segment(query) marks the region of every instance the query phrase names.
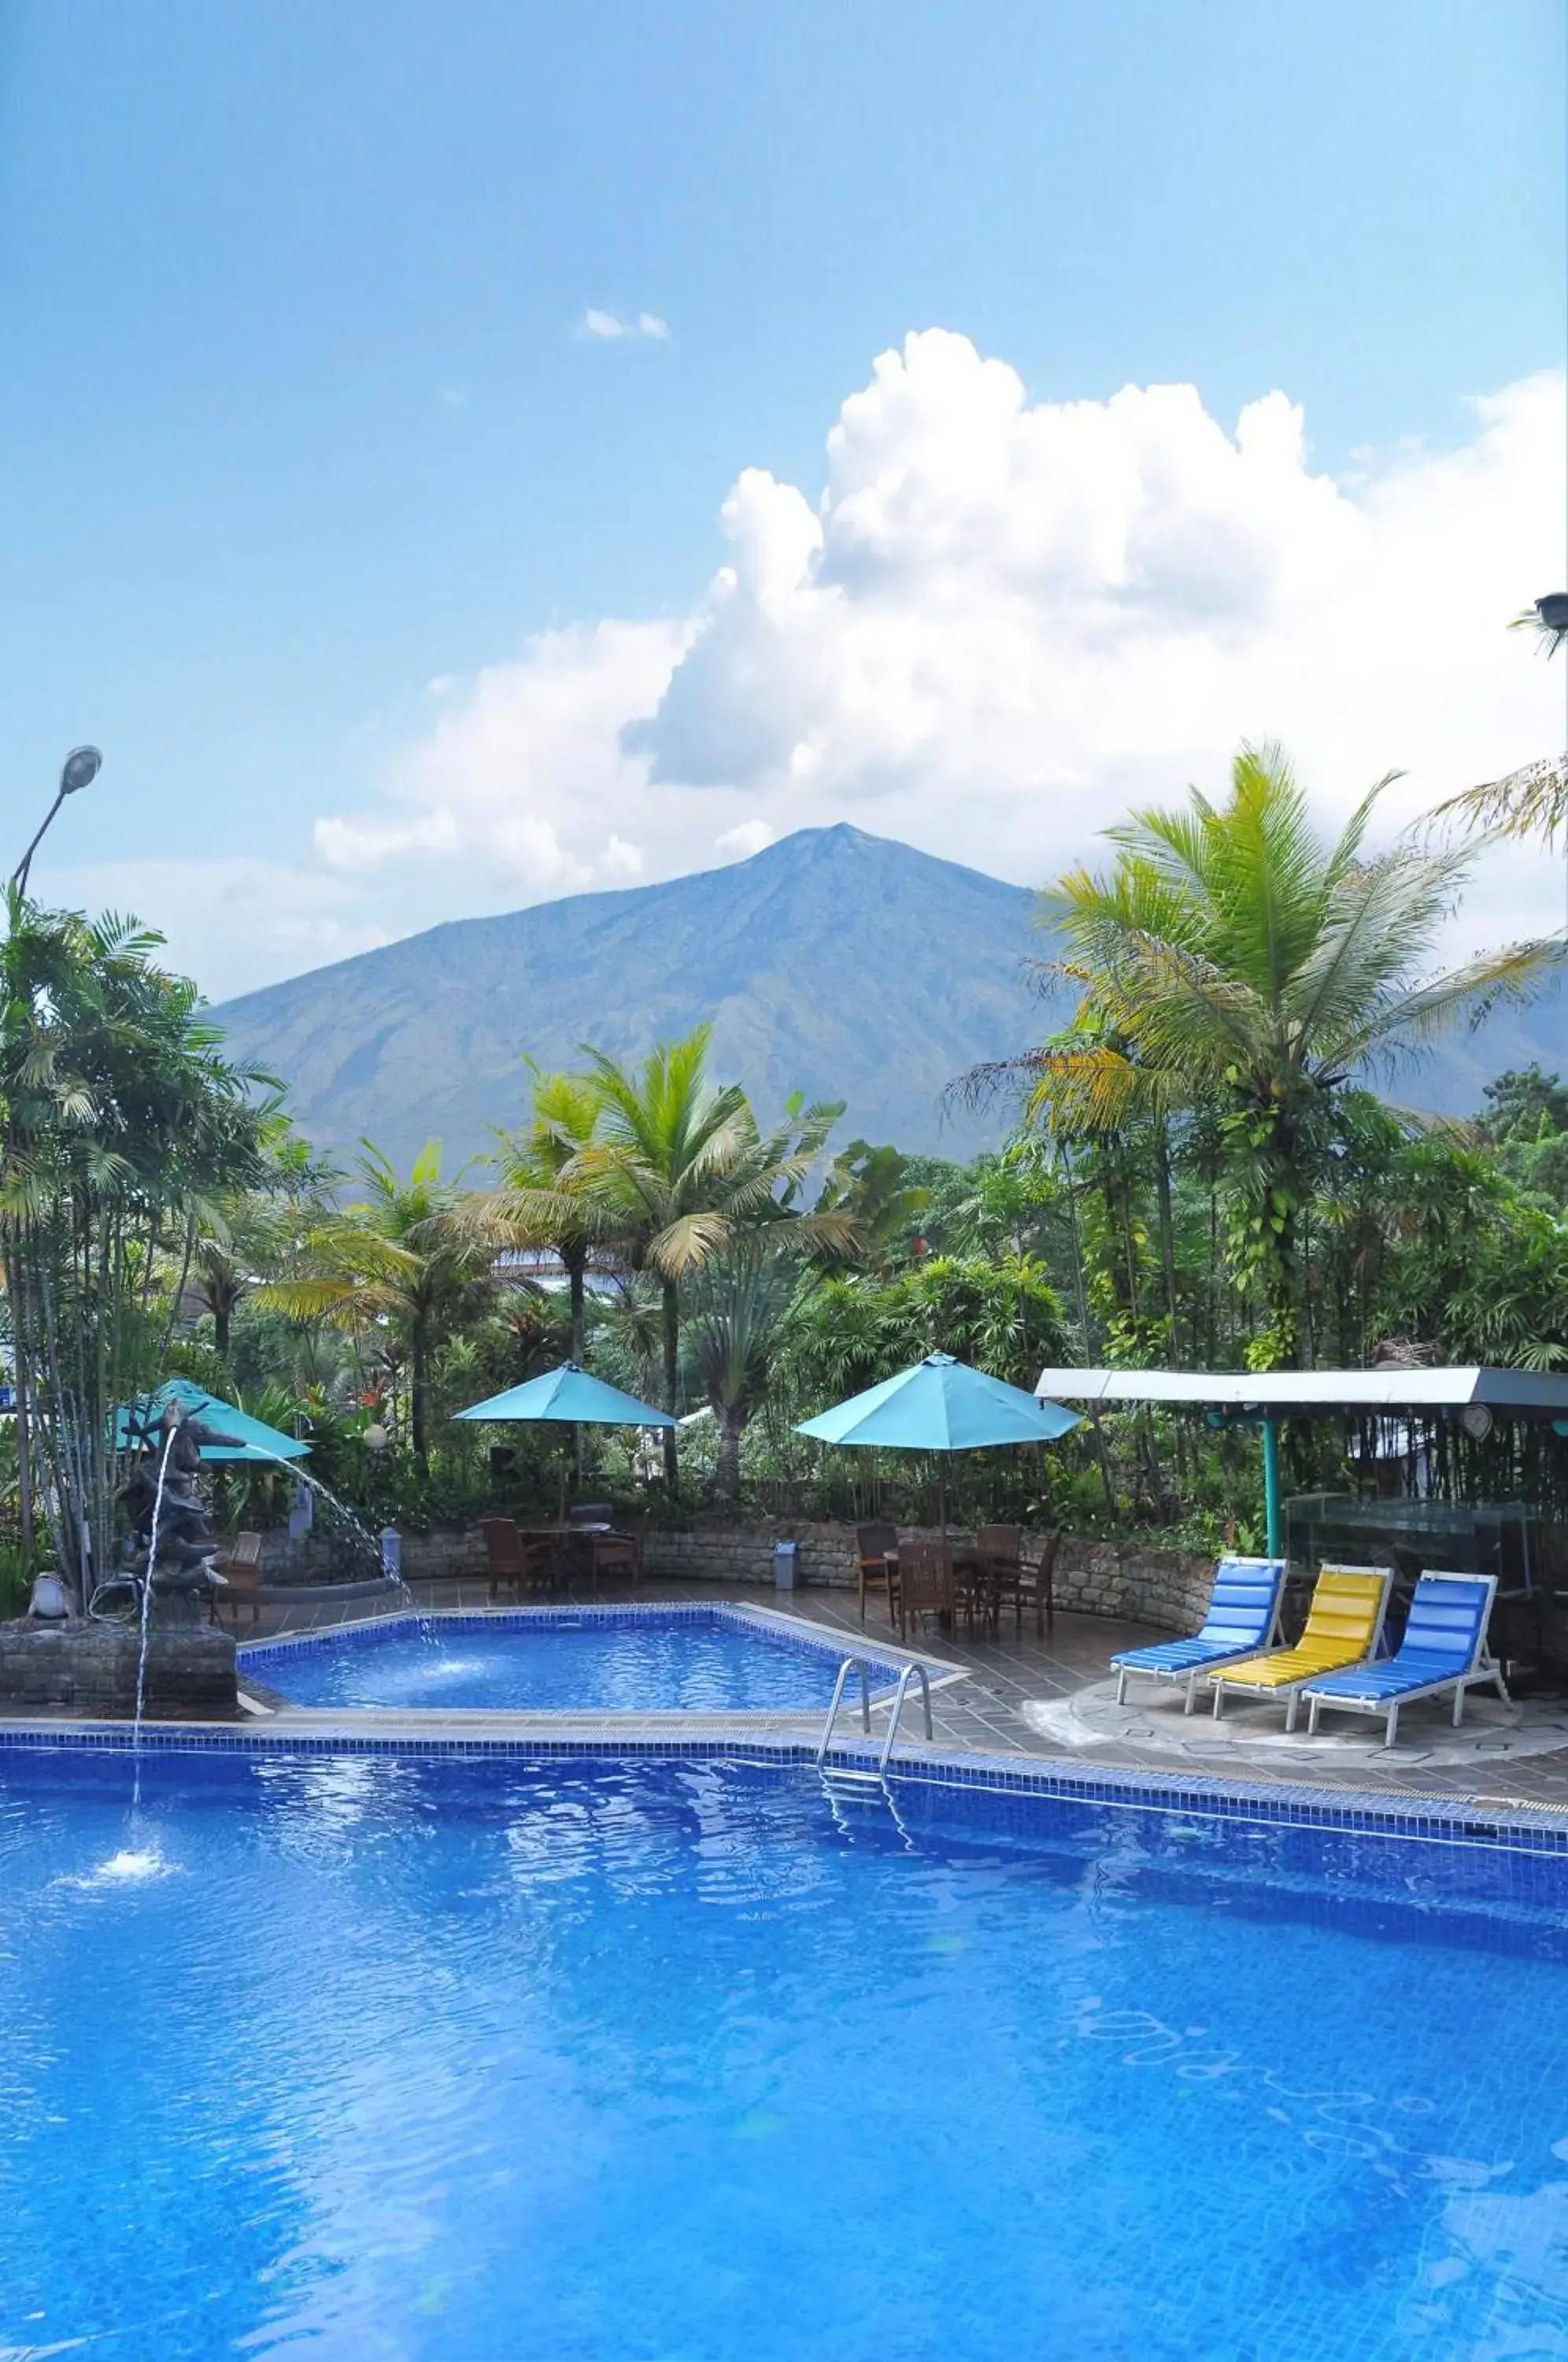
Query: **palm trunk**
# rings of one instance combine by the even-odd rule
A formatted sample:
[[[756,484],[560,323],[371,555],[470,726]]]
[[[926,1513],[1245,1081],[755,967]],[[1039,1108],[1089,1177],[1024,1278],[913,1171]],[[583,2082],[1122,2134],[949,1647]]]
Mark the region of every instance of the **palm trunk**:
[[[426,1348],[423,1323],[415,1323],[411,1331],[410,1383],[411,1429],[415,1466],[422,1477],[428,1474],[426,1420]]]
[[[221,1296],[214,1305],[215,1336],[215,1352],[226,1373],[229,1368],[232,1319],[232,1308]]]
[[[581,1249],[563,1251],[562,1256],[569,1276],[570,1317],[570,1358],[580,1366],[584,1365],[585,1349],[585,1254]]]
[[[679,1373],[679,1309],[678,1286],[667,1278],[662,1282],[662,1319],[665,1407],[674,1416],[677,1409]],[[676,1429],[672,1427],[664,1430],[664,1466],[667,1486],[671,1499],[676,1496],[679,1482]]]
[[[580,1367],[585,1365],[585,1276],[586,1253],[581,1247],[559,1250],[569,1277],[570,1330],[570,1359]],[[571,1446],[575,1488],[580,1497],[585,1483],[583,1432],[581,1425],[574,1425]]]
[[[738,1497],[740,1484],[740,1450],[745,1422],[738,1411],[730,1406],[715,1405],[719,1439],[715,1473],[715,1489],[720,1498],[733,1502]]]
[[[1163,1116],[1155,1120],[1154,1148],[1160,1248],[1166,1302],[1168,1343],[1173,1367],[1179,1363],[1178,1290],[1175,1252],[1175,1236],[1169,1143],[1165,1121]]]

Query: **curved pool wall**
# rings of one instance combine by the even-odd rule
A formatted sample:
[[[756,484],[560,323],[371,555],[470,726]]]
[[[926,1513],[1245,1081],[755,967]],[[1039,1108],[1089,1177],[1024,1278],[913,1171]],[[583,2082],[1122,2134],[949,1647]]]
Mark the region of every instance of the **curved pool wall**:
[[[256,1677],[291,1705],[332,1710],[638,1713],[824,1713],[843,1659],[853,1654],[867,1662],[874,1699],[893,1687],[909,1653],[813,1628],[801,1620],[742,1605],[695,1603],[643,1605],[522,1607],[422,1617],[408,1613],[331,1627],[328,1630],[243,1644],[236,1654],[238,1675]],[[953,1678],[961,1669],[932,1665],[932,1676]]]
[[[1561,2351],[1568,2311],[1568,1826],[1529,1815],[970,1760],[905,1760],[888,1786],[823,1783],[781,1739],[749,1762],[487,1739],[284,1743],[282,1732],[160,1730],[139,1761],[139,1803],[122,1734],[0,1735],[1,2199],[8,2220],[0,2349],[44,2350],[78,2338],[114,2362],[192,2362],[228,2351],[427,2362],[813,2361],[824,2350],[941,2362],[1011,2362],[1021,2353],[1139,2362],[1434,2362]],[[78,2006],[100,1994],[138,1995],[135,2008]]]

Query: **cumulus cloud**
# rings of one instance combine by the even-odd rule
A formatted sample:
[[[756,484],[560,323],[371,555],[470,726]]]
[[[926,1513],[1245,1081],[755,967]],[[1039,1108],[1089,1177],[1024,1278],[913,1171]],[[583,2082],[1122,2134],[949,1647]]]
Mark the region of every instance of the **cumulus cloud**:
[[[456,850],[459,842],[458,824],[450,811],[438,807],[404,820],[370,818],[348,821],[335,817],[319,818],[315,824],[314,840],[316,852],[329,867],[345,869],[370,868],[414,853],[445,853]]]
[[[725,555],[696,610],[679,620],[610,620],[538,634],[515,659],[458,685],[391,778],[381,809],[322,823],[321,853],[344,867],[466,856],[536,896],[633,875],[620,845],[650,845],[660,876],[751,851],[790,828],[844,818],[1022,881],[1046,880],[1130,802],[1218,783],[1242,738],[1283,738],[1328,822],[1344,814],[1373,777],[1403,767],[1390,822],[1561,744],[1560,679],[1503,626],[1561,568],[1564,384],[1541,375],[1474,401],[1451,448],[1406,445],[1341,480],[1314,466],[1301,410],[1279,391],[1265,391],[1226,426],[1187,385],[1126,387],[1102,401],[1031,403],[1016,372],[956,335],[933,329],[883,355],[832,426],[819,499],[757,469],[742,472],[720,511]],[[1524,855],[1493,897],[1518,923],[1556,921],[1556,889]]]
[[[1451,444],[1358,454],[1353,477],[1316,466],[1300,408],[1266,388],[1229,424],[1211,415],[1193,386],[1128,386],[1100,401],[1031,402],[1016,372],[959,336],[934,329],[882,356],[831,425],[821,491],[743,470],[719,513],[723,556],[702,597],[686,615],[590,620],[537,633],[508,662],[431,679],[414,734],[365,809],[323,817],[308,864],[192,865],[191,888],[125,878],[102,897],[159,916],[215,994],[449,917],[743,858],[793,828],[843,819],[1021,882],[1045,882],[1132,803],[1218,786],[1241,739],[1282,738],[1327,825],[1344,815],[1370,780],[1394,766],[1408,774],[1388,802],[1390,827],[1463,787],[1561,747],[1562,675],[1503,626],[1561,575],[1565,388],[1560,375],[1534,377],[1476,399]],[[1464,945],[1562,922],[1559,865],[1523,851],[1490,856],[1458,924]],[[197,908],[220,915],[183,949]]]
[[[612,832],[603,852],[603,867],[613,876],[632,878],[641,875],[646,866],[646,857],[642,848]]]
[[[641,338],[658,341],[667,340],[672,333],[668,323],[659,315],[645,310],[628,316],[595,307],[589,307],[578,321],[576,334],[591,340],[611,341]]]
[[[372,901],[363,881],[304,863],[243,855],[192,855],[63,865],[47,877],[48,898],[65,908],[132,910],[168,936],[170,964],[197,978],[209,1000],[224,1000],[274,980],[373,949],[405,932],[379,891]]]
[[[719,834],[714,841],[715,849],[734,858],[747,858],[763,850],[774,841],[774,833],[767,822],[759,819],[752,819],[739,823]]]

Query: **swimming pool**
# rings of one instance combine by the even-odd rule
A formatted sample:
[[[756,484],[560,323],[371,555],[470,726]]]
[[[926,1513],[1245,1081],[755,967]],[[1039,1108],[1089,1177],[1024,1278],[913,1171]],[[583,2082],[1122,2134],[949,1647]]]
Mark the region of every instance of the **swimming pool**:
[[[1568,2343],[1568,1860],[1524,1852],[897,1782],[897,1807],[834,1801],[808,1771],[690,1761],[455,1761],[259,1753],[153,1755],[133,1813],[127,1759],[0,1753],[0,2350],[84,2338],[105,2362],[310,2356],[329,2362],[816,2362],[821,2354],[966,2362],[1072,2354],[1087,2362],[1412,2362],[1562,2354]]]
[[[773,1711],[827,1707],[848,1641],[740,1608],[698,1606],[578,1610],[542,1608],[480,1616],[403,1617],[239,1650],[238,1665],[293,1703],[315,1707],[639,1711]],[[898,1664],[872,1660],[874,1685],[886,1689],[897,1682]]]

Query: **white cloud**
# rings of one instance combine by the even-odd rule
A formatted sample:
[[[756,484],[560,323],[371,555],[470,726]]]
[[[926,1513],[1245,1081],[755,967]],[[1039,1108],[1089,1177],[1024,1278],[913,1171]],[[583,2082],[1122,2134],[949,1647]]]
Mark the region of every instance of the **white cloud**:
[[[451,811],[439,806],[406,820],[321,818],[315,822],[313,836],[316,853],[329,867],[346,869],[372,868],[411,854],[447,853],[457,850],[459,841],[458,825]]]
[[[207,998],[215,1002],[378,946],[408,930],[392,920],[381,896],[372,907],[360,882],[306,865],[256,856],[156,857],[65,866],[37,880],[50,902],[67,908],[130,910],[168,936],[170,964],[196,977]]]
[[[592,340],[611,341],[639,338],[659,341],[668,340],[672,333],[668,323],[659,315],[645,310],[626,317],[608,310],[590,306],[577,322],[577,336]]]
[[[774,841],[774,832],[767,822],[758,818],[738,823],[714,838],[715,849],[734,858],[747,858],[763,850]]]
[[[743,471],[721,508],[724,561],[687,616],[589,621],[537,634],[513,660],[429,684],[436,700],[370,806],[317,822],[315,862],[284,893],[325,943],[325,926],[402,933],[442,917],[739,858],[793,828],[844,819],[1021,882],[1046,881],[1134,800],[1172,799],[1194,780],[1217,788],[1241,738],[1283,738],[1328,824],[1392,766],[1409,774],[1390,800],[1390,822],[1562,744],[1562,672],[1503,627],[1533,596],[1561,585],[1564,402],[1561,377],[1535,377],[1475,401],[1452,449],[1404,443],[1339,480],[1313,467],[1302,414],[1281,392],[1264,392],[1228,429],[1187,386],[1126,387],[1105,401],[1031,403],[1016,373],[955,335],[932,330],[883,355],[832,426],[820,499],[756,469]],[[1466,943],[1561,921],[1560,866],[1521,852],[1492,857],[1458,925]],[[277,974],[314,963],[282,942],[271,900],[233,897],[220,943],[226,980],[241,956]]]
[[[670,875],[797,827],[845,818],[1022,881],[1047,879],[1131,801],[1217,783],[1242,737],[1282,737],[1329,822],[1387,767],[1410,774],[1390,802],[1391,820],[1561,744],[1561,679],[1503,626],[1561,568],[1563,385],[1543,375],[1476,401],[1453,449],[1405,445],[1342,482],[1312,467],[1301,411],[1276,391],[1249,403],[1228,431],[1189,386],[1128,387],[1103,402],[1029,403],[1018,375],[958,336],[931,330],[880,358],[828,436],[826,485],[819,501],[756,469],[743,471],[720,512],[727,553],[699,608],[682,621],[608,621],[545,633],[446,698],[439,720],[400,766],[382,811],[331,822],[331,855],[368,866],[407,849],[505,864],[524,889],[539,893],[624,875],[613,841],[656,845],[655,874]],[[1512,903],[1518,923],[1556,918],[1556,890],[1522,855],[1491,899]]]

